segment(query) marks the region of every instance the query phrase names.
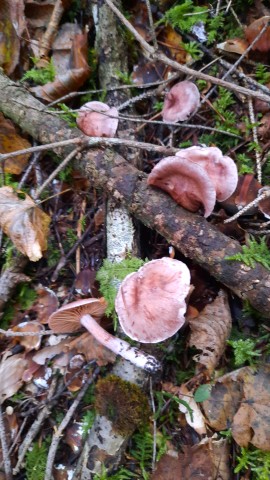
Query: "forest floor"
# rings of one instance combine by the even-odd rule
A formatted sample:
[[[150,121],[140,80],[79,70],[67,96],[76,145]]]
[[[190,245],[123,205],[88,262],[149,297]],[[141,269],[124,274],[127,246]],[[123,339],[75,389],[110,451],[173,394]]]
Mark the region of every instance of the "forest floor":
[[[193,0],[78,1],[74,0],[1,0],[0,9],[0,225],[1,233],[0,322],[0,480],[100,480],[113,479],[186,480],[195,479],[270,480],[270,347],[270,256],[269,243],[270,193],[270,7],[261,0],[217,0],[211,4]],[[167,156],[176,167],[167,166],[166,177],[153,180]],[[67,315],[67,304],[76,303]]]

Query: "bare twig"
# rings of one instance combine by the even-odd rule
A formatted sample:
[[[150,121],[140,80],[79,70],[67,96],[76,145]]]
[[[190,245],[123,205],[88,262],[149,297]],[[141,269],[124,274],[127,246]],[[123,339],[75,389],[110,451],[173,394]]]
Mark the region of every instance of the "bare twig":
[[[152,409],[153,417],[153,450],[152,465],[152,469],[154,472],[156,462],[157,438],[157,424],[155,416],[156,411],[154,397],[153,391],[153,387],[152,378],[150,377],[149,385],[149,389],[151,405]]]
[[[136,30],[113,3],[111,0],[105,0],[105,2],[134,36],[135,38],[152,58],[154,60],[159,60],[165,64],[170,66],[177,71],[180,71],[187,75],[188,75],[208,81],[220,86],[247,96],[247,97],[258,98],[267,102],[270,103],[270,96],[263,94],[260,92],[255,92],[251,90],[215,77],[208,75],[190,68],[185,65],[181,65],[177,62],[170,59],[163,53],[156,53],[154,47],[150,46]]]
[[[46,31],[43,36],[40,42],[39,56],[41,60],[45,57],[46,58],[52,46],[53,41],[57,33],[58,27],[64,11],[63,0],[56,0],[52,14],[48,25]]]
[[[12,152],[5,154],[0,154],[0,162],[4,161],[9,158],[15,157],[19,155],[50,150],[60,147],[61,147],[69,145],[78,145],[82,144],[84,140],[83,137],[77,137],[75,138],[66,140],[58,142],[50,143],[45,145],[41,145],[24,149],[17,151]]]
[[[158,45],[155,33],[155,29],[153,19],[151,8],[151,5],[149,0],[145,0],[146,5],[148,14],[149,26],[150,27],[151,39],[156,50],[158,49]]]
[[[86,392],[89,386],[94,382],[97,377],[101,368],[97,367],[82,387],[74,401],[68,410],[64,418],[60,424],[56,432],[53,436],[48,454],[46,469],[44,480],[51,480],[52,476],[52,471],[56,453],[59,442],[63,432],[71,420],[79,404]]]
[[[0,328],[0,334],[1,334],[7,337],[16,337],[35,336],[42,336],[51,335],[55,333],[51,330],[44,331],[38,332],[15,332],[8,330],[7,331],[3,329]]]
[[[252,127],[253,140],[255,144],[255,152],[256,164],[257,178],[259,183],[262,183],[262,172],[261,155],[259,149],[259,144],[257,127],[255,124],[256,120],[255,119],[253,104],[253,101],[250,97],[248,100],[248,104],[249,116]]]
[[[2,453],[4,464],[5,476],[6,480],[12,480],[12,472],[11,463],[8,450],[6,433],[5,430],[3,415],[2,411],[2,407],[0,404],[0,435],[1,443]]]
[[[13,470],[13,474],[16,475],[19,471],[28,449],[33,441],[35,437],[38,433],[44,421],[50,414],[51,410],[51,406],[45,405],[39,413],[36,420],[34,421],[32,425],[19,448],[19,452],[17,464]],[[49,401],[53,395],[57,386],[57,377],[54,377],[51,384],[48,392],[47,401]]]
[[[80,151],[84,148],[80,146],[72,151],[49,176],[41,186],[37,189],[33,195],[33,199],[37,200],[46,187],[51,183],[61,170],[63,170],[73,158],[75,158]]]
[[[260,201],[270,197],[270,190],[268,189],[262,193],[254,200],[245,206],[238,212],[236,214],[229,218],[224,221],[225,224],[230,223],[237,219],[241,216],[246,212],[252,208],[252,207],[257,206]]]

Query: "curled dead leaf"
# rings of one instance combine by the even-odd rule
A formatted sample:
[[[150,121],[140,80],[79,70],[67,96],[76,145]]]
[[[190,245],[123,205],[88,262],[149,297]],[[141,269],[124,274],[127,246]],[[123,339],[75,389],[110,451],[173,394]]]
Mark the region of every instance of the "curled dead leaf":
[[[221,290],[213,303],[207,305],[199,315],[197,318],[190,319],[189,323],[191,330],[191,334],[189,342],[189,346],[194,346],[202,352],[194,357],[195,361],[207,368],[210,374],[213,372],[225,350],[227,340],[230,334],[232,323],[231,315],[226,292]]]
[[[24,347],[25,347],[26,351],[30,351],[34,349],[38,350],[40,346],[42,337],[41,335],[33,336],[29,336],[25,335],[27,336],[19,336],[14,338],[15,341]],[[37,333],[37,334],[44,330],[44,327],[39,322],[35,321],[31,321],[27,322],[23,322],[16,326],[11,329],[15,332],[25,332],[23,333],[32,332]]]
[[[15,394],[20,388],[23,383],[22,376],[27,367],[27,360],[23,358],[21,354],[17,354],[9,357],[3,360],[0,364],[0,376],[1,380],[0,385],[0,405],[5,400]]]
[[[0,226],[4,232],[12,241],[17,249],[23,254],[28,256],[31,261],[37,261],[42,257],[42,253],[47,247],[47,238],[49,229],[50,217],[37,207],[34,201],[25,193],[25,200],[21,200],[11,187],[0,187]]]
[[[203,406],[206,418],[211,427],[217,431],[226,429],[231,426],[234,440],[242,447],[247,447],[249,443],[262,450],[270,451],[270,419],[269,412],[270,394],[268,386],[270,379],[270,365],[262,365],[256,370],[250,367],[245,367],[225,375],[217,380],[212,389],[210,399],[203,402]]]

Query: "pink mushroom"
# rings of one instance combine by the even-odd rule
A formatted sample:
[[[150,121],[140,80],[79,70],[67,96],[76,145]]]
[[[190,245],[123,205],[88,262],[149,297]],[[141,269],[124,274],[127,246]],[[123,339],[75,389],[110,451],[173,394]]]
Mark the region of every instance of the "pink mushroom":
[[[149,343],[155,343],[160,342],[174,335],[181,327],[185,321],[184,315],[186,311],[186,304],[185,299],[189,293],[190,283],[190,273],[188,267],[180,261],[169,258],[163,258],[151,261],[143,266],[136,272],[129,275],[125,278],[120,287],[116,299],[115,308],[118,315],[120,324],[125,333],[131,338],[140,342]]]
[[[173,86],[165,98],[163,109],[161,113],[163,118],[163,121],[168,122],[172,122],[185,121],[192,114],[196,112],[200,105],[200,94],[198,89],[196,85],[191,82],[186,80],[178,83]]]
[[[96,101],[92,101],[85,104],[80,108],[79,113],[77,119],[77,126],[86,136],[101,137],[114,137],[118,126],[118,110],[114,107],[110,108],[107,104],[100,102]]]
[[[224,156],[219,148],[215,147],[207,147],[193,146],[186,149],[179,150],[176,155],[183,159],[196,163],[202,167],[210,178],[215,187],[217,200],[221,202],[230,197],[236,189],[238,181],[238,174],[235,162],[229,156]]]
[[[163,159],[157,164],[149,175],[147,181],[148,185],[156,186],[164,190],[181,206],[192,212],[197,212],[202,205],[205,211],[204,216],[207,217],[211,214],[214,208],[216,200],[216,194],[214,186],[209,176],[206,172],[203,167],[198,164],[177,156],[172,157],[167,157]]]
[[[56,333],[68,333],[80,330],[82,326],[87,329],[90,334],[99,342],[117,355],[119,355],[128,360],[135,365],[151,373],[156,373],[160,368],[159,362],[152,356],[147,354],[132,346],[127,342],[110,334],[99,325],[98,321],[104,314],[107,306],[104,299],[99,299],[92,298],[88,299],[82,299],[63,306],[50,316],[48,322],[51,329]]]

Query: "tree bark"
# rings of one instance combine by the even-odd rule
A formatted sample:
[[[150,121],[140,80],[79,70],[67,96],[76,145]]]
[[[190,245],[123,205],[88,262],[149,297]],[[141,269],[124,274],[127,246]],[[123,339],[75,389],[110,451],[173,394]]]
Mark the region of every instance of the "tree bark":
[[[125,205],[132,214],[150,228],[155,229],[186,256],[198,263],[217,279],[242,298],[248,299],[252,305],[266,317],[270,317],[270,274],[265,268],[258,264],[253,269],[240,262],[229,261],[225,258],[241,251],[240,244],[221,233],[203,218],[199,216],[188,212],[177,205],[167,194],[147,186],[146,181],[147,176],[132,166],[119,155],[110,149],[99,148],[86,151],[76,157],[76,165],[94,184],[97,188],[101,188],[116,200]],[[0,78],[0,110],[24,130],[42,144],[74,138],[81,133],[76,129],[71,129],[53,113],[44,112],[44,107],[39,101],[31,96],[28,91],[21,86],[14,83],[1,73]],[[72,149],[71,145],[56,149],[56,153],[61,157],[66,156]]]

